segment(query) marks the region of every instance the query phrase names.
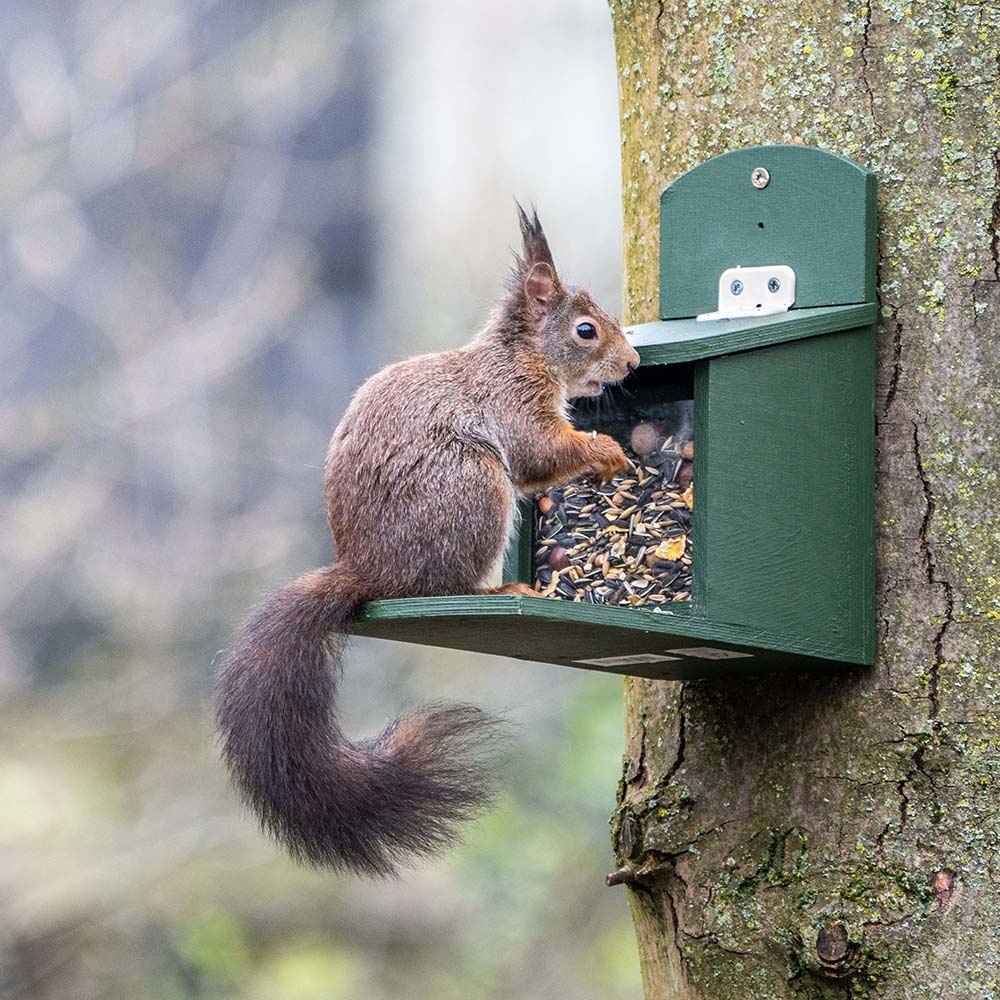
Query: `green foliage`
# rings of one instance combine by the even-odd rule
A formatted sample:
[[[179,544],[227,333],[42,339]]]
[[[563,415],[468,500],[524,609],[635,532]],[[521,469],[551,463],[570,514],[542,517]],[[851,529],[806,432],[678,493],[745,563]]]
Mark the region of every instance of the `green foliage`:
[[[215,911],[195,915],[176,928],[176,949],[179,957],[208,989],[213,990],[233,986],[242,980],[251,966],[251,953],[244,928],[236,916],[230,913]]]

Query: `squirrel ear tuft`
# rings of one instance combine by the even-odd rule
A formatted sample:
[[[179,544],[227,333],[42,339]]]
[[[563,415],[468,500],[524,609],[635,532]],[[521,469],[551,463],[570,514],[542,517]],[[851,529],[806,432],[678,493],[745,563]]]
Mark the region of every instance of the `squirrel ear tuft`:
[[[532,215],[530,219],[520,204],[515,201],[517,208],[523,244],[524,263],[529,267],[537,263],[547,263],[551,268],[555,277],[555,268],[551,253],[536,210],[532,207]]]

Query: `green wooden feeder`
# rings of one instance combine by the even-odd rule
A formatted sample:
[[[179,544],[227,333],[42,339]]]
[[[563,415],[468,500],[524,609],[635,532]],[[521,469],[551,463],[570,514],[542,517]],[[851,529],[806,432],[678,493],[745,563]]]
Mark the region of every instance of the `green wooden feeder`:
[[[690,678],[751,669],[794,669],[873,663],[875,651],[874,582],[875,183],[872,173],[840,156],[804,146],[766,146],[735,151],[709,160],[671,183],[661,197],[660,320],[627,331],[643,360],[634,386],[599,417],[580,418],[583,428],[605,429],[601,419],[638,422],[675,400],[693,400],[694,500],[691,518],[691,599],[653,606],[611,606],[560,599],[486,596],[403,599],[373,602],[365,607],[357,631],[363,635],[659,678]],[[527,515],[505,563],[505,580],[532,581],[535,519]],[[765,315],[787,293],[794,273],[794,307]],[[734,318],[695,319],[722,309]]]

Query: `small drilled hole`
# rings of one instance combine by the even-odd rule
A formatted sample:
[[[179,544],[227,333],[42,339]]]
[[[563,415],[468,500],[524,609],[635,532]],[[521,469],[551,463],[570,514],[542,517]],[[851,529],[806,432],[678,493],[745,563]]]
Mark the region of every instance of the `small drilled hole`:
[[[764,223],[759,221],[757,225],[759,229],[763,229],[764,227]]]

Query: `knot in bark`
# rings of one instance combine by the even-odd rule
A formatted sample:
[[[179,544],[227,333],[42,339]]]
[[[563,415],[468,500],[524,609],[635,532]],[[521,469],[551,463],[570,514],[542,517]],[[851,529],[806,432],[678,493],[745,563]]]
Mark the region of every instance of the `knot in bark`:
[[[819,930],[816,942],[816,953],[823,965],[836,969],[842,968],[847,959],[849,951],[849,938],[847,930],[842,923],[828,923]]]
[[[801,928],[798,938],[797,954],[803,970],[823,979],[846,981],[856,976],[868,957],[868,952],[864,939],[864,931],[861,925],[840,916],[829,915],[819,924]]]

